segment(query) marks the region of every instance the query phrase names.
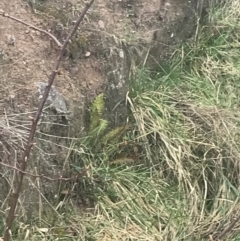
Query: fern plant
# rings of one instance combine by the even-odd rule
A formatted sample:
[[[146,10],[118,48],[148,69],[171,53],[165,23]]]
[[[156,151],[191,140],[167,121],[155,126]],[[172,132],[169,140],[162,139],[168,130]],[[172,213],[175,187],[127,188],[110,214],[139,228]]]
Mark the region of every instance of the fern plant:
[[[101,148],[102,150],[105,149],[109,149],[110,144],[111,145],[118,142],[121,139],[128,129],[127,125],[117,127],[113,129],[108,131],[109,123],[106,119],[103,118],[104,109],[105,109],[104,95],[102,94],[101,94],[96,97],[91,106],[90,111],[90,122],[87,135],[85,141],[83,141],[83,144],[93,151],[95,153],[99,152]],[[108,146],[109,144],[108,148],[105,148],[107,144]]]
[[[86,176],[80,178],[77,182],[75,189],[83,203],[91,203],[96,201],[100,194],[98,190],[103,190],[109,186],[109,180],[113,180],[113,178],[110,170],[113,168],[124,168],[125,165],[133,164],[138,157],[137,145],[135,141],[129,141],[132,139],[129,130],[130,125],[125,125],[110,129],[109,127],[109,123],[103,116],[105,107],[104,94],[99,94],[92,103],[90,109],[90,118],[86,136],[80,139],[72,145],[71,162],[71,170],[74,172],[81,172],[88,167],[91,169]]]
[[[90,119],[85,138],[80,139],[73,145],[72,150],[71,161],[71,165],[74,170],[79,172],[80,170],[88,165],[98,168],[99,166],[120,165],[126,164],[133,163],[136,156],[135,148],[136,143],[128,141],[132,138],[126,136],[130,128],[130,125],[126,125],[120,126],[109,130],[109,122],[105,119],[103,117],[105,107],[104,94],[99,94],[92,103],[90,109]]]
[[[103,93],[97,96],[93,102],[90,109],[90,119],[89,130],[87,134],[89,143],[88,144],[93,147],[97,144],[99,143],[101,137],[104,133],[108,126],[108,121],[102,118],[105,106]]]

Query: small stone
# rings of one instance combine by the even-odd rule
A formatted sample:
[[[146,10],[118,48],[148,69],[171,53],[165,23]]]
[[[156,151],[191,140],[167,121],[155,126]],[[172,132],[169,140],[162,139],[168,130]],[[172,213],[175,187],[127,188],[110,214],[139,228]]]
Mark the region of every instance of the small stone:
[[[24,31],[26,32],[24,33],[29,34],[30,32],[30,30],[28,29]]]
[[[120,50],[119,52],[119,56],[120,58],[124,58],[124,54],[123,50]]]
[[[86,52],[85,55],[85,57],[88,57],[92,54],[90,52]]]
[[[8,35],[7,38],[7,44],[10,45],[14,46],[15,42],[15,37],[12,35]]]
[[[101,20],[99,20],[98,23],[100,29],[105,29],[105,25],[103,21]]]

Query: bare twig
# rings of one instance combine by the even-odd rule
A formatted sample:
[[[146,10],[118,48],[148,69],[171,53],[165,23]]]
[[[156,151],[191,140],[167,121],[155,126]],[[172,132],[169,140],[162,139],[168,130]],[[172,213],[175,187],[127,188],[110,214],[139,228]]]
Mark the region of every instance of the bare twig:
[[[229,225],[229,226],[220,233],[214,240],[215,241],[219,241],[230,231],[231,231],[237,222],[240,221],[240,213]]]
[[[89,171],[89,168],[87,168],[80,172],[76,172],[78,173],[73,177],[67,178],[63,178],[65,177],[60,176],[57,178],[51,178],[42,174],[41,175],[37,174],[33,174],[22,170],[18,168],[7,164],[2,162],[0,162],[0,165],[7,167],[16,171],[25,175],[30,176],[36,178],[40,178],[45,179],[49,181],[70,181],[75,180],[80,177],[86,176],[88,171]]]
[[[12,225],[15,218],[15,212],[18,200],[21,191],[24,175],[25,177],[25,172],[30,155],[31,150],[33,146],[33,142],[36,132],[38,122],[42,113],[43,108],[48,97],[50,90],[55,78],[58,71],[63,54],[69,41],[72,37],[76,31],[79,25],[83,19],[85,15],[95,0],[92,0],[87,4],[78,18],[73,28],[64,42],[57,56],[55,61],[53,70],[49,77],[48,81],[48,85],[46,86],[45,91],[41,100],[34,118],[32,119],[32,123],[27,143],[24,150],[21,161],[21,165],[20,169],[18,182],[16,185],[16,189],[13,191],[11,203],[6,223],[6,228],[4,234],[4,241],[9,241]]]
[[[6,17],[22,24],[29,27],[30,28],[43,33],[47,35],[56,43],[59,48],[63,47],[62,46],[62,44],[58,41],[56,37],[47,31],[46,31],[34,26],[19,19],[9,15],[6,13],[2,11],[0,11],[0,15],[3,15],[1,16]]]

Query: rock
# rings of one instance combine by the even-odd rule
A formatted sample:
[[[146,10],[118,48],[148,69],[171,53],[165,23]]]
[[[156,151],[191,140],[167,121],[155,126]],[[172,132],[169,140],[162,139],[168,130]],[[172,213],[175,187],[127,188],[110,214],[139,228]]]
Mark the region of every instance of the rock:
[[[100,18],[95,27],[105,31],[98,31],[98,34],[94,36],[92,41],[102,43],[97,45],[91,45],[91,38],[89,41],[92,55],[96,56],[96,52],[100,57],[100,53],[104,52],[106,56],[96,59],[103,63],[105,81],[103,90],[106,98],[106,111],[105,116],[114,125],[120,125],[127,119],[128,115],[127,107],[125,104],[125,99],[126,95],[129,90],[129,78],[132,64],[141,66],[144,62],[145,67],[154,68],[165,62],[171,55],[175,48],[184,41],[194,37],[196,30],[196,24],[202,13],[205,6],[205,1],[203,0],[201,5],[198,0],[171,0],[159,1],[161,0],[145,1],[141,0],[137,1],[127,1],[123,0],[113,2],[101,9],[101,6],[96,6],[100,13]],[[91,89],[94,87],[92,83]]]
[[[105,27],[105,25],[103,21],[101,20],[99,20],[98,23],[100,29],[104,29]]]
[[[45,133],[49,133],[51,132],[51,128],[56,124],[65,123],[63,124],[68,124],[69,116],[69,112],[67,106],[66,101],[61,94],[56,88],[55,86],[52,86],[42,114],[41,119],[40,125],[41,131]],[[41,100],[43,96],[45,89],[48,84],[44,82],[37,82],[36,85],[38,89],[37,88],[37,93],[35,94],[34,99],[35,107],[37,107],[37,105]],[[41,124],[42,121],[43,124]]]
[[[14,46],[15,42],[15,37],[12,35],[7,35],[7,44],[10,45]]]
[[[29,164],[29,168],[32,169],[37,166],[38,168],[38,173],[44,174],[46,176],[52,178],[52,177],[57,178],[62,175],[62,168],[65,158],[66,154],[65,151],[67,150],[61,147],[67,146],[68,139],[62,137],[62,136],[66,137],[68,135],[69,123],[69,118],[70,112],[68,109],[67,102],[58,89],[54,86],[52,86],[41,116],[38,127],[37,132],[36,144],[37,148],[32,150],[32,160]],[[53,198],[57,191],[58,186],[57,182],[50,182],[42,178],[41,183],[43,192],[46,197]],[[42,99],[45,89],[48,84],[44,82],[36,82],[37,91],[33,97],[33,104],[36,111],[39,103]],[[34,193],[33,191],[30,198],[34,199]],[[42,152],[38,150],[45,150]]]

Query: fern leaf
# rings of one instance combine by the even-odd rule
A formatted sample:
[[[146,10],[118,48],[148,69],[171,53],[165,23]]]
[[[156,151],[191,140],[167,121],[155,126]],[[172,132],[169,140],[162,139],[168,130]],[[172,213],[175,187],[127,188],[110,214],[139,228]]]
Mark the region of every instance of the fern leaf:
[[[93,112],[97,111],[99,115],[99,116],[103,116],[102,115],[104,108],[105,105],[104,100],[104,96],[103,94],[99,94],[95,99],[92,104],[91,108],[91,112]]]
[[[102,117],[103,112],[105,104],[104,102],[104,98],[103,94],[101,94],[97,96],[93,102],[91,107],[90,120],[90,124],[89,131],[90,133],[94,131],[98,126]]]

